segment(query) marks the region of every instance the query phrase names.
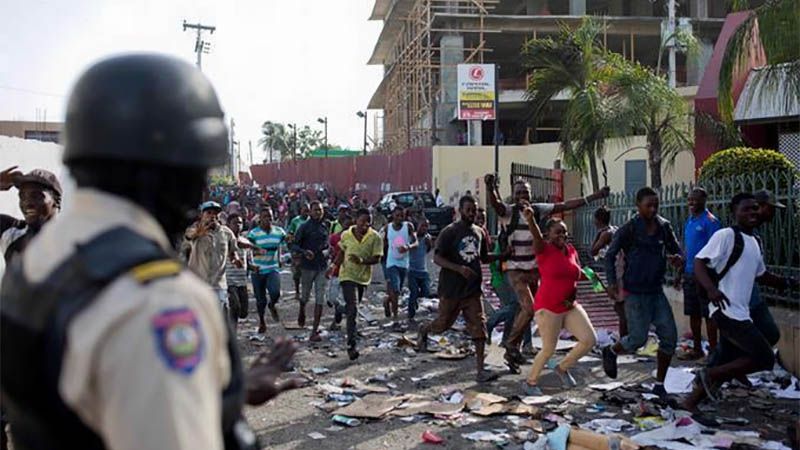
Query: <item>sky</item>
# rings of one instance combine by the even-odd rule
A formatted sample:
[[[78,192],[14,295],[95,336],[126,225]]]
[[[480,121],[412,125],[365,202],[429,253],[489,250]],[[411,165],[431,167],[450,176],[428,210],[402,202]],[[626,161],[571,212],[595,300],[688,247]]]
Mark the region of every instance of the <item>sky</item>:
[[[382,26],[382,21],[367,21],[375,0],[1,0],[0,5],[0,120],[37,120],[62,121],[68,93],[80,74],[92,63],[106,56],[122,52],[153,51],[172,55],[194,63],[195,32],[181,30],[183,21],[217,26],[216,32],[205,37],[211,44],[211,53],[203,55],[202,68],[215,87],[226,115],[234,119],[236,139],[240,141],[243,157],[248,162],[248,142],[252,141],[255,163],[263,160],[265,154],[257,146],[261,124],[267,120],[322,128],[316,118],[328,116],[328,143],[359,150],[363,144],[363,121],[355,113],[364,109],[381,79],[383,67],[366,65]],[[368,132],[372,138],[375,111],[369,111]]]

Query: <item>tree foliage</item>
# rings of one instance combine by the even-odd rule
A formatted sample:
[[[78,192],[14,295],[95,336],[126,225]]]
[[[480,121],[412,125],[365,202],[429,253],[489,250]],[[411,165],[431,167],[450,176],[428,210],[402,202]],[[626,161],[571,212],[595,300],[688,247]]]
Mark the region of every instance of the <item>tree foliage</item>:
[[[708,180],[723,179],[749,173],[785,172],[796,175],[797,171],[789,159],[781,153],[774,150],[744,147],[737,147],[720,151],[713,154],[706,160],[700,170],[699,182],[703,183]]]
[[[322,131],[314,129],[307,125],[297,129],[296,131],[289,125],[276,122],[267,121],[262,124],[262,136],[258,142],[259,146],[266,152],[278,152],[280,156],[281,160],[304,158],[323,143]]]

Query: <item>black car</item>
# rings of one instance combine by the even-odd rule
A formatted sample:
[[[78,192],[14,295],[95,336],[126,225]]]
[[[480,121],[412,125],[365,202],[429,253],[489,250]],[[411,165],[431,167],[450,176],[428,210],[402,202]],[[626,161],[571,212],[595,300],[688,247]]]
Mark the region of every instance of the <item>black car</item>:
[[[416,213],[415,208],[422,207],[422,211],[429,222],[429,232],[433,235],[437,235],[445,227],[454,221],[455,213],[455,209],[450,206],[437,207],[434,196],[429,192],[395,192],[386,194],[377,204],[376,208],[378,212],[390,221],[391,211],[395,205],[410,209],[409,215]]]

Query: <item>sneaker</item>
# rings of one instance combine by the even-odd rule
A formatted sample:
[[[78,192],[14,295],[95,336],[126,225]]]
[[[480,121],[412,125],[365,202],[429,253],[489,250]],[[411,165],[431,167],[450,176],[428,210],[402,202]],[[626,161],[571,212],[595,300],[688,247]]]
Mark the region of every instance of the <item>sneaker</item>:
[[[532,345],[528,346],[527,345],[522,347],[521,356],[529,358],[533,358],[535,357],[537,352],[535,350]]]
[[[511,348],[506,347],[506,351],[505,355],[506,361],[512,362],[516,365],[519,366],[527,363],[527,361],[523,355],[517,349]]]
[[[512,355],[508,352],[506,352],[504,356],[505,361],[510,373],[515,374],[520,374],[521,372],[519,365],[514,359]]]
[[[603,369],[605,373],[609,378],[613,379],[617,379],[617,356],[611,349],[611,345],[602,348],[602,361]]]
[[[428,351],[428,333],[425,328],[421,328],[418,333],[417,340],[417,352],[424,353]]]
[[[568,388],[573,388],[577,387],[577,382],[573,376],[568,370],[562,371],[557,368],[554,371],[560,380],[563,387]]]
[[[308,340],[311,342],[321,342],[322,340],[322,339],[319,333],[312,333]]]
[[[708,369],[703,369],[697,373],[697,377],[707,396],[710,401],[714,402],[718,402],[718,391],[717,387],[711,381],[708,376]]]
[[[543,396],[543,391],[536,385],[531,385],[526,381],[522,381],[521,385],[521,389],[525,396]]]
[[[476,380],[479,383],[487,383],[499,379],[499,374],[493,371],[485,369],[477,373]]]
[[[263,322],[259,324],[259,325],[257,333],[260,334],[265,334],[266,332],[266,326]]]
[[[658,396],[660,400],[665,401],[667,401],[669,397],[663,384],[657,384],[659,383],[655,384],[651,392],[653,394]]]

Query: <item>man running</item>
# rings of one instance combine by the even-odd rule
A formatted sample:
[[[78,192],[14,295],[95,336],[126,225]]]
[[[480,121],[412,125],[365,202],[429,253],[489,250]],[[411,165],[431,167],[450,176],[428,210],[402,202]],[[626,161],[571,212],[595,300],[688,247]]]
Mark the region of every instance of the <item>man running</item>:
[[[396,320],[398,315],[399,299],[409,266],[409,252],[418,246],[417,239],[413,224],[406,221],[406,212],[399,204],[392,212],[392,222],[386,225],[383,246],[386,257],[385,264],[385,272],[388,296],[384,302],[385,317],[392,317]]]
[[[279,316],[275,306],[280,298],[281,292],[280,278],[279,274],[281,247],[286,241],[286,232],[280,227],[273,224],[273,214],[271,208],[266,206],[259,212],[258,226],[250,231],[247,236],[250,241],[254,243],[254,269],[251,276],[254,293],[256,300],[259,323],[258,334],[266,333],[265,312],[268,307],[274,321],[279,321]],[[269,293],[269,300],[266,298]]]
[[[301,202],[299,209],[299,214],[291,219],[287,227],[286,234],[287,232],[286,241],[291,246],[295,235],[300,226],[308,220],[310,211],[308,202]],[[292,261],[292,271],[295,290],[295,297],[300,300],[301,292],[301,278],[302,272],[300,267],[301,259],[297,256],[293,256]]]
[[[418,339],[418,350],[426,353],[428,346],[428,335],[442,333],[451,327],[461,313],[467,324],[467,331],[473,339],[476,351],[477,382],[488,382],[497,378],[497,374],[484,369],[486,333],[486,320],[482,299],[482,290],[481,263],[491,263],[496,257],[488,251],[488,238],[483,230],[474,223],[477,210],[475,198],[468,196],[462,196],[459,202],[460,219],[444,228],[437,239],[434,262],[441,267],[438,290],[440,298],[437,317],[430,323],[420,328]]]

